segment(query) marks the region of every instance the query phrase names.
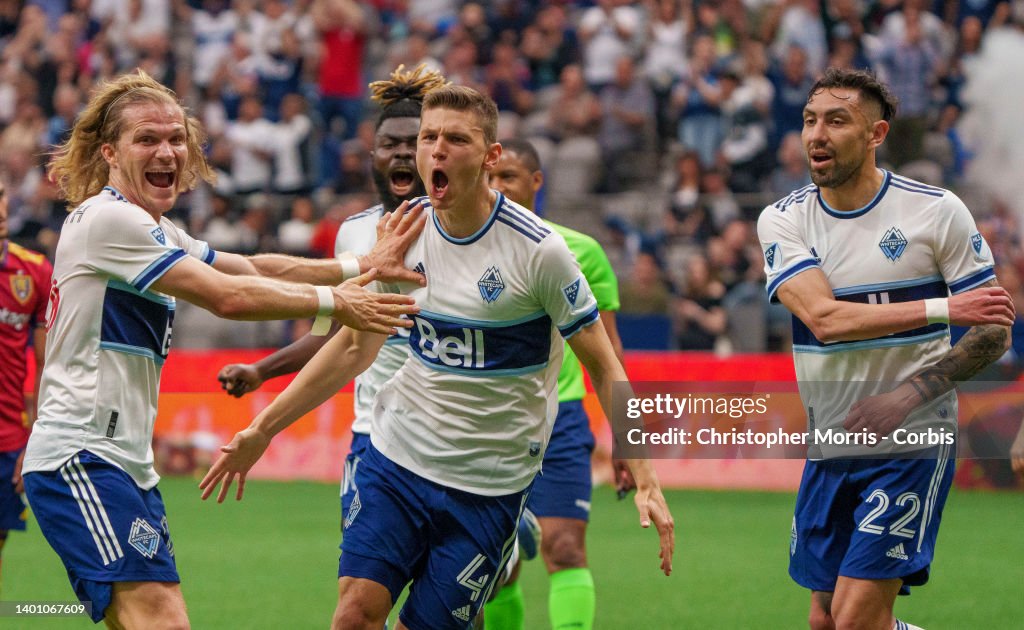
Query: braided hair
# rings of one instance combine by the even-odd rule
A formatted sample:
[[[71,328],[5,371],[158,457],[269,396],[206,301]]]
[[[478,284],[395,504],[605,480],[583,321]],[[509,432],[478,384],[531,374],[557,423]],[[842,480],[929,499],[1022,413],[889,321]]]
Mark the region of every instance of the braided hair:
[[[404,64],[398,66],[392,73],[388,80],[376,81],[369,84],[372,100],[381,104],[382,108],[376,124],[377,129],[385,119],[397,117],[412,117],[419,118],[424,97],[433,90],[451,84],[436,70],[427,70],[426,64],[421,64],[411,71],[406,71]]]

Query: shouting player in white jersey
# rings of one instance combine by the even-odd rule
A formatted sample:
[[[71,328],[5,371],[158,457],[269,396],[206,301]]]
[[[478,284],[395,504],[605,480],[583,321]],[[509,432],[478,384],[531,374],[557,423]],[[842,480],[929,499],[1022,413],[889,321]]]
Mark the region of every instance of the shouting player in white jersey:
[[[398,285],[422,306],[410,334],[411,357],[380,390],[373,407],[370,444],[355,475],[356,494],[346,518],[334,628],[381,628],[404,585],[413,582],[396,627],[419,630],[469,627],[515,545],[517,523],[542,460],[557,406],[556,381],[565,337],[591,374],[602,403],[610,412],[612,382],[626,379],[598,318],[596,305],[563,239],[530,213],[487,187],[488,177],[502,151],[496,140],[497,110],[494,102],[469,87],[451,86],[432,91],[425,99],[417,145],[417,168],[428,189],[428,225],[406,255],[407,266],[421,269],[430,280],[426,287]],[[342,330],[299,374],[295,381],[246,429],[238,433],[201,483],[206,498],[220,488],[218,499],[222,501],[237,478],[241,498],[246,473],[262,455],[273,436],[334,393],[371,363],[386,337]],[[649,460],[629,460],[638,487],[636,501],[643,527],[655,523],[660,536],[662,569],[669,574],[674,543],[673,522]]]
[[[118,628],[180,628],[189,626],[151,449],[161,368],[169,352],[175,297],[186,299],[225,317],[237,319],[275,319],[333,315],[346,324],[385,334],[406,325],[400,317],[418,311],[407,296],[374,294],[363,289],[375,271],[337,287],[283,282],[272,277],[330,285],[343,280],[338,261],[313,261],[273,255],[250,257],[213,252],[204,242],[194,240],[165,217],[180,193],[213,176],[202,152],[203,135],[197,120],[188,116],[174,93],[141,71],[101,85],[76,122],[68,141],[57,152],[51,171],[73,208],[64,224],[57,250],[47,318],[48,338],[38,414],[24,459],[24,487],[42,532],[63,561],[78,598],[92,603],[92,618]],[[385,231],[401,252],[415,234],[415,222],[393,221]],[[389,264],[400,268],[400,254]]]
[[[817,630],[851,627],[884,630],[913,627],[893,617],[895,596],[927,581],[940,519],[953,475],[957,410],[954,383],[969,379],[1007,350],[1014,311],[1008,293],[995,285],[992,255],[967,208],[953,193],[876,168],[875,151],[885,138],[897,104],[886,86],[867,72],[829,69],[810,91],[804,111],[803,138],[813,183],[764,209],[757,230],[764,251],[769,295],[793,312],[794,362],[813,444],[817,431],[839,433],[859,445],[853,448],[817,444],[810,450],[798,496],[792,530],[790,576],[811,591],[810,626]],[[948,324],[974,327],[950,349]]]
[[[421,197],[426,191],[416,170],[415,155],[422,100],[428,92],[445,84],[444,77],[422,65],[410,72],[399,66],[387,81],[377,81],[370,85],[373,98],[383,104],[377,123],[371,165],[375,183],[382,202],[347,219],[338,232],[335,249],[338,258],[369,252],[377,240],[377,225],[385,214],[394,212],[402,202]],[[394,375],[409,357],[408,330],[399,328],[397,333],[388,338],[371,366],[355,378],[354,416],[350,450],[345,460],[341,491],[341,519],[345,519],[355,494],[354,475],[370,437],[370,422],[373,401],[379,388]],[[340,328],[335,327],[328,336],[309,335],[253,364],[233,364],[223,367],[218,376],[225,390],[233,396],[239,397],[260,387],[265,380],[299,371]]]

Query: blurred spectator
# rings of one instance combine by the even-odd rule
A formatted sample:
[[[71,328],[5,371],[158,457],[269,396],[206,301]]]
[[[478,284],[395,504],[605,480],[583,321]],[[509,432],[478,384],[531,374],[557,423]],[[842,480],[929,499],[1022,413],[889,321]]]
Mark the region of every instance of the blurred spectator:
[[[672,87],[686,76],[687,68],[687,37],[693,26],[693,18],[689,15],[690,1],[686,0],[684,10],[683,3],[679,0],[653,0],[653,13],[648,23],[646,54],[643,63],[643,74],[651,86],[657,106],[657,130],[659,138],[670,138],[675,131],[674,118],[671,114],[670,99]]]
[[[769,77],[773,84],[775,92],[772,105],[773,135],[772,148],[776,149],[783,136],[792,131],[801,131],[803,124],[803,111],[810,89],[814,83],[814,78],[808,68],[807,56],[804,50],[797,46],[790,46],[780,67],[770,72]]]
[[[628,280],[620,284],[621,313],[631,315],[662,315],[667,314],[671,296],[669,289],[657,260],[653,254],[646,252],[640,252],[635,259]]]
[[[671,197],[665,227],[667,236],[686,241],[702,243],[713,234],[713,230],[709,215],[700,201],[700,192],[702,169],[698,154],[692,150],[686,152],[676,160],[676,172],[670,193]]]
[[[624,57],[631,57],[634,53],[634,39],[640,32],[641,23],[640,14],[635,7],[612,0],[596,0],[595,5],[585,10],[580,19],[578,31],[582,46],[584,77],[593,91],[600,92],[602,88],[615,80],[618,60]]]
[[[701,188],[702,188],[701,202],[708,210],[715,230],[720,233],[729,222],[739,217],[741,213],[740,207],[728,187],[726,174],[719,168],[714,167],[705,170],[702,174]]]
[[[678,137],[685,147],[697,151],[703,166],[713,165],[722,136],[720,114],[721,92],[715,70],[716,56],[712,36],[701,33],[694,38],[692,54],[689,67],[689,75],[677,85],[672,94],[672,103],[679,111]]]
[[[923,13],[915,9],[905,7],[903,37],[896,41],[887,41],[879,56],[879,64],[886,74],[890,88],[900,101],[886,143],[889,161],[897,168],[922,156],[923,139],[928,123],[928,114],[931,104],[931,85],[940,61],[940,53],[933,43],[924,37],[922,23]]]
[[[634,63],[629,56],[619,58],[615,65],[615,78],[613,83],[604,87],[600,94],[602,117],[597,139],[601,149],[605,167],[605,187],[607,192],[616,192],[624,189],[626,174],[631,172],[630,153],[644,148],[648,133],[653,130],[653,96],[647,83],[636,75]]]
[[[309,256],[311,251],[311,245],[315,227],[315,209],[311,198],[302,196],[296,198],[292,201],[290,218],[279,225],[277,235],[277,239],[283,251],[292,255]]]
[[[811,183],[805,152],[799,132],[792,131],[786,134],[778,150],[778,164],[771,174],[768,183],[767,189],[775,198],[780,198]]]
[[[250,96],[243,99],[239,108],[239,120],[229,124],[226,135],[232,146],[231,172],[236,194],[243,195],[266,190],[271,181],[272,165],[275,150],[274,135],[274,125],[262,116],[262,103],[255,97]]]
[[[529,113],[533,109],[535,97],[533,92],[529,90],[530,82],[529,69],[519,55],[518,49],[512,44],[500,42],[493,47],[493,61],[485,68],[486,93],[496,102],[499,112],[499,137],[514,137],[518,135],[518,123],[521,116]]]
[[[543,134],[544,138],[536,138],[531,140],[542,156],[542,161],[549,175],[546,179],[546,185],[552,192],[568,194],[580,194],[592,192],[597,182],[601,167],[601,150],[596,137],[602,116],[600,100],[586,86],[580,65],[572,64],[562,69],[559,84],[547,90],[548,101],[535,115],[537,128],[528,130],[531,134]]]
[[[230,7],[229,0],[202,0],[201,7],[191,13],[191,31],[194,35],[195,47],[193,58],[194,67],[193,78],[197,86],[204,87],[210,83],[222,61],[229,53],[232,40],[238,27],[238,16]]]
[[[79,89],[71,83],[64,83],[59,85],[54,93],[53,102],[54,115],[48,120],[45,138],[45,145],[57,145],[62,143],[67,139],[81,105],[81,95]]]
[[[680,350],[698,350],[709,351],[714,349],[717,338],[727,330],[727,320],[725,310],[720,306],[725,293],[724,285],[713,277],[708,261],[703,254],[695,254],[686,261],[685,285],[679,297],[674,301],[672,309],[676,324],[676,347]]]
[[[215,192],[210,199],[210,214],[203,228],[199,233],[199,238],[207,242],[212,249],[221,251],[236,252],[241,251],[241,237],[235,228],[232,208],[231,197]]]
[[[274,173],[273,186],[274,192],[284,195],[295,195],[307,193],[311,185],[305,173],[310,171],[303,156],[308,155],[308,142],[312,129],[312,122],[306,114],[306,103],[302,95],[295,93],[284,95],[281,105],[281,120],[273,126],[274,154]]]
[[[774,157],[768,147],[768,124],[761,112],[740,89],[742,79],[738,69],[727,69],[721,74],[722,124],[724,137],[719,149],[720,162],[730,173],[728,183],[734,192],[756,192],[759,188],[760,180],[769,173],[774,163]]]
[[[826,34],[820,8],[819,0],[784,0],[768,11],[763,27],[765,41],[771,41],[773,55],[779,60],[783,59],[794,46],[802,49],[807,56],[807,67],[813,75],[824,70],[828,51]]]
[[[529,67],[533,90],[539,90],[557,83],[565,67],[580,62],[579,43],[575,32],[567,23],[565,8],[558,4],[551,4],[541,8],[532,24],[524,29],[520,45],[520,49]]]
[[[366,195],[348,195],[331,204],[325,214],[315,226],[310,246],[313,255],[317,257],[330,258],[335,255],[335,245],[337,234],[342,223],[349,217],[365,209],[370,205],[369,201],[370,197]]]
[[[320,115],[329,133],[341,139],[352,138],[363,113],[363,99],[366,84],[362,71],[367,42],[369,16],[367,7],[353,0],[313,0],[311,12],[320,40],[322,49],[318,77],[318,89],[320,100]]]

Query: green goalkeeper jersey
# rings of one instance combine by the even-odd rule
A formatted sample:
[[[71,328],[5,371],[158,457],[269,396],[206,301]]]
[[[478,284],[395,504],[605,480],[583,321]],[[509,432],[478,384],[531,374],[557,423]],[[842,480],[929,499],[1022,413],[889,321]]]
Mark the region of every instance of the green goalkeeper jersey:
[[[577,261],[596,300],[599,311],[618,311],[620,306],[617,278],[605,253],[598,242],[591,237],[563,226],[546,221],[547,224],[563,237]],[[563,402],[583,399],[585,395],[585,388],[581,364],[569,346],[566,344],[562,367],[558,377],[558,401]]]

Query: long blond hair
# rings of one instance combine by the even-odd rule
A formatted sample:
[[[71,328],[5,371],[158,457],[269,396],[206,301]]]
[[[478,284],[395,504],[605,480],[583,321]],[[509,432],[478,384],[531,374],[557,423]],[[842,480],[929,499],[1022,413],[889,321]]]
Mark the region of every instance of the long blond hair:
[[[99,86],[84,109],[77,118],[68,139],[53,152],[49,172],[50,179],[56,183],[71,208],[101,191],[108,181],[110,168],[102,156],[101,147],[105,144],[115,144],[123,131],[124,112],[130,106],[142,103],[168,103],[180,108],[184,118],[188,156],[183,170],[175,180],[178,193],[194,188],[201,179],[211,183],[216,178],[213,170],[206,161],[203,150],[207,137],[198,120],[190,116],[173,91],[158,82],[140,68],[135,74],[124,74]]]

